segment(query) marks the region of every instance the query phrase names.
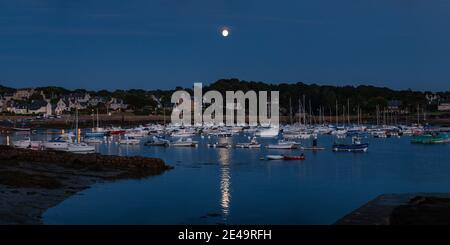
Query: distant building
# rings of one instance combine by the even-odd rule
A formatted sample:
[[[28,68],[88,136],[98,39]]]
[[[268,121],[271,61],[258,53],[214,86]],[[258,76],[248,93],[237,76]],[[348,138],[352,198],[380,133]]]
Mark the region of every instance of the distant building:
[[[20,100],[28,99],[29,98],[34,94],[35,90],[33,89],[20,89],[16,91],[13,96],[13,99]]]
[[[6,107],[6,111],[11,113],[18,114],[28,114],[28,109],[26,104],[24,103],[20,103],[16,101],[12,100],[8,101],[7,102]]]
[[[54,108],[55,114],[60,115],[64,113],[65,112],[70,111],[69,102],[69,101],[62,98],[57,102],[55,109]]]
[[[107,108],[113,110],[123,110],[127,109],[128,105],[124,103],[122,99],[115,98],[111,98],[106,104],[107,104]]]
[[[29,106],[27,114],[31,114],[42,115],[47,116],[52,115],[52,107],[50,102],[45,100],[34,100],[36,101],[32,101],[31,105]]]

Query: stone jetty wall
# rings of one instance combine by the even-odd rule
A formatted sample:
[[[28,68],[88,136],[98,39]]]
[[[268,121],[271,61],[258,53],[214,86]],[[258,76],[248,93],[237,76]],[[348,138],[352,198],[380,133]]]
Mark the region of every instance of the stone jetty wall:
[[[102,155],[98,154],[76,154],[67,152],[55,151],[39,151],[24,149],[19,149],[8,146],[0,146],[0,161],[11,161],[39,163],[43,164],[48,163],[56,164],[73,168],[87,168],[100,171],[103,169],[111,170],[112,169],[122,170],[129,177],[142,177],[150,175],[162,173],[163,171],[173,168],[165,164],[166,163],[161,159],[135,156],[131,157]]]

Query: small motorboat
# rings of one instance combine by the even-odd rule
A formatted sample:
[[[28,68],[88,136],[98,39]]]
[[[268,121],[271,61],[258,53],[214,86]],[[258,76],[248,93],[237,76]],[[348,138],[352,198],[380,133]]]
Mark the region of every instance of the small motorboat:
[[[170,141],[163,139],[157,138],[159,137],[154,136],[152,139],[144,143],[145,146],[160,146],[165,147],[169,146],[170,142]]]
[[[43,148],[50,150],[67,150],[69,143],[70,143],[74,142],[72,141],[73,135],[70,133],[66,134],[64,134],[54,139],[43,143]]]
[[[198,142],[197,141],[193,141],[192,138],[180,138],[179,140],[170,143],[170,146],[179,147],[196,147],[198,146]]]
[[[260,148],[261,146],[262,145],[258,143],[256,139],[256,137],[253,137],[251,141],[249,142],[251,143],[238,143],[236,144],[236,148]]]
[[[296,149],[298,145],[298,143],[290,141],[279,140],[277,144],[268,144],[266,147],[266,148],[271,149]]]
[[[282,155],[268,155],[265,157],[269,160],[284,160],[284,156]]]
[[[283,160],[305,160],[305,157],[302,153],[302,155],[296,156],[283,156]]]
[[[16,148],[25,149],[27,149],[31,147],[31,139],[28,137],[23,140],[20,140],[13,142],[13,146]]]
[[[336,152],[367,152],[369,144],[367,143],[361,143],[361,139],[358,137],[353,137],[352,140],[352,144],[339,144],[335,143],[332,147],[333,151]]]

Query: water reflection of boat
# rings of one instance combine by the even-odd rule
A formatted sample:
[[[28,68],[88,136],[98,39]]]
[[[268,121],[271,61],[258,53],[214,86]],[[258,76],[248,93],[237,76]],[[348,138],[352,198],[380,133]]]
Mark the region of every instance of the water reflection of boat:
[[[335,143],[332,147],[333,151],[338,152],[366,152],[368,149],[368,143],[361,143],[361,139],[358,137],[353,137],[352,139],[352,143],[350,144],[339,144]]]
[[[319,147],[318,145],[318,141],[316,137],[314,140],[313,138],[312,146],[310,147],[301,147],[302,150],[305,150],[318,151],[326,149],[323,147]]]
[[[124,138],[119,140],[119,144],[130,145],[136,145],[140,144],[140,140],[133,137],[126,137]]]
[[[305,157],[302,153],[301,155],[295,156],[283,156],[283,160],[301,160],[301,161],[305,160]]]
[[[208,147],[213,148],[231,148],[231,144],[225,143],[217,143],[219,142],[215,143],[207,144]]]
[[[268,155],[265,157],[269,160],[284,160],[284,156],[282,155]]]

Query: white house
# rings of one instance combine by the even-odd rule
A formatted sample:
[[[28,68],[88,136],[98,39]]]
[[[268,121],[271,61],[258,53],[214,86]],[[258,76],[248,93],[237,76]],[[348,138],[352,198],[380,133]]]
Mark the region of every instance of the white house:
[[[62,98],[57,102],[55,110],[55,114],[60,115],[67,111],[70,111],[69,105],[69,101],[65,100]]]
[[[124,103],[122,99],[114,98],[110,98],[112,99],[108,102],[107,103],[107,107],[112,110],[117,110],[121,109],[123,110],[127,108],[129,106],[125,104]]]

